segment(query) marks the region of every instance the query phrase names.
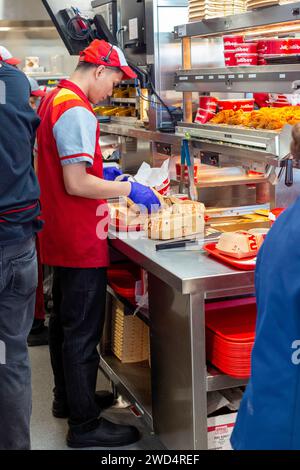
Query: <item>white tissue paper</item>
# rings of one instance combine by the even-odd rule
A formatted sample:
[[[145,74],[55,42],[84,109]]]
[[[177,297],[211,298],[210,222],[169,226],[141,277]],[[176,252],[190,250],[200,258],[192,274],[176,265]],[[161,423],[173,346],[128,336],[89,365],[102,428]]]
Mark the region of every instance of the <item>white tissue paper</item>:
[[[163,195],[168,194],[170,188],[169,169],[169,164],[170,160],[168,158],[163,164],[160,168],[152,168],[149,164],[144,162],[141,166],[134,178],[138,183],[154,188]]]

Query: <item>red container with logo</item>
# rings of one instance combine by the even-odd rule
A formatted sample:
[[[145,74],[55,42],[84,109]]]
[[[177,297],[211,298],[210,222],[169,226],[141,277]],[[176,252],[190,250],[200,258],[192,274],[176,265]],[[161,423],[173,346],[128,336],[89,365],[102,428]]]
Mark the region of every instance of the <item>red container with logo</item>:
[[[254,66],[258,65],[258,54],[236,54],[236,62],[237,66]]]
[[[300,38],[294,38],[288,40],[288,54],[299,55],[300,53]]]
[[[199,106],[195,120],[195,122],[200,124],[204,124],[212,119],[215,115],[217,108],[217,102],[218,102],[217,98],[209,96],[200,96],[199,99]]]
[[[265,56],[272,55],[285,55],[289,53],[289,40],[287,39],[273,39],[269,40],[265,40]]]
[[[236,66],[236,53],[234,49],[232,50],[225,50],[224,52],[225,66],[227,67],[231,67]]]
[[[215,113],[217,108],[218,99],[214,97],[210,96],[200,96],[199,99],[199,109],[204,110],[208,110]]]
[[[230,110],[239,111],[237,110],[242,110],[246,112],[250,112],[253,111],[254,107],[254,99],[233,99],[231,100],[219,100],[218,103],[219,111]]]
[[[252,43],[248,42],[250,43],[242,43],[237,45],[235,49],[236,54],[256,54],[258,50],[258,44],[256,43]]]
[[[244,43],[244,36],[240,35],[230,35],[226,36],[223,36],[224,48],[225,52],[227,50],[234,50],[239,44]]]
[[[181,165],[182,164],[178,163],[176,165],[176,177],[179,182],[181,178]],[[198,181],[198,165],[194,165],[194,180],[196,184]],[[184,174],[184,178],[185,182],[188,182],[189,177],[188,172],[188,167],[189,166],[185,165]]]
[[[264,57],[264,55],[258,55],[258,60],[257,65],[262,66],[262,65],[266,65],[267,63]]]

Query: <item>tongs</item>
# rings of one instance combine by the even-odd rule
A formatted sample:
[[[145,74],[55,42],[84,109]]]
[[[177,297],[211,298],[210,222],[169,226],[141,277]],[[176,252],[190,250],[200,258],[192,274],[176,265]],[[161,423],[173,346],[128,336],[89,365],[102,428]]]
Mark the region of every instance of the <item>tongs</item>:
[[[187,164],[188,170],[188,178],[189,184],[188,188],[189,198],[194,201],[198,201],[198,197],[197,190],[195,185],[194,176],[194,164],[191,159],[188,139],[183,139],[181,147],[181,171],[179,191],[181,193],[185,193],[185,167]]]

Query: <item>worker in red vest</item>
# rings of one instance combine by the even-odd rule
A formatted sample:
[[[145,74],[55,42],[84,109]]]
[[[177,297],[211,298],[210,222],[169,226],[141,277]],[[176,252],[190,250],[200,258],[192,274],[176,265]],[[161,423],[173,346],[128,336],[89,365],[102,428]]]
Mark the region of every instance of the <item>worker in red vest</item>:
[[[73,448],[103,446],[109,447],[127,445],[139,440],[139,433],[135,427],[115,424],[99,416],[103,406],[94,398],[99,361],[97,349],[102,333],[105,316],[105,306],[107,279],[106,270],[109,264],[107,233],[109,220],[106,198],[125,196],[150,210],[159,208],[159,201],[151,189],[137,183],[104,181],[101,149],[99,145],[100,128],[91,104],[95,105],[112,95],[113,88],[123,80],[136,78],[120,49],[102,40],[95,40],[81,54],[78,66],[70,80],[62,80],[57,88],[43,99],[39,112],[41,123],[38,133],[38,174],[41,187],[42,217],[46,224],[40,237],[42,262],[54,267],[54,278],[53,295],[54,307],[49,326],[49,344],[55,384],[53,410],[55,416],[69,415],[68,445]]]

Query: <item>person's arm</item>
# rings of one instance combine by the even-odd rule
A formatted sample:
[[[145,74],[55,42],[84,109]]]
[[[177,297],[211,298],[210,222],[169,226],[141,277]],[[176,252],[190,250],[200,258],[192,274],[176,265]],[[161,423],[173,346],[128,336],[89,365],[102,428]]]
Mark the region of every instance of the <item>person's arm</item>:
[[[63,176],[66,192],[71,195],[93,199],[104,199],[123,196],[129,196],[136,203],[145,206],[149,211],[156,210],[160,207],[160,202],[151,189],[138,183],[106,181],[105,180],[89,174],[85,169],[89,166],[93,166],[98,122],[95,116],[86,109],[80,106],[77,106],[70,109],[63,114],[56,123],[53,129],[53,134],[56,141],[58,153],[63,170]]]
[[[86,172],[86,164],[84,162],[76,164],[68,165],[63,167],[64,182],[66,190],[69,195],[83,197],[91,199],[101,199],[112,198],[122,196],[129,196],[131,189],[131,183],[125,182],[113,182],[104,180],[91,175]]]

